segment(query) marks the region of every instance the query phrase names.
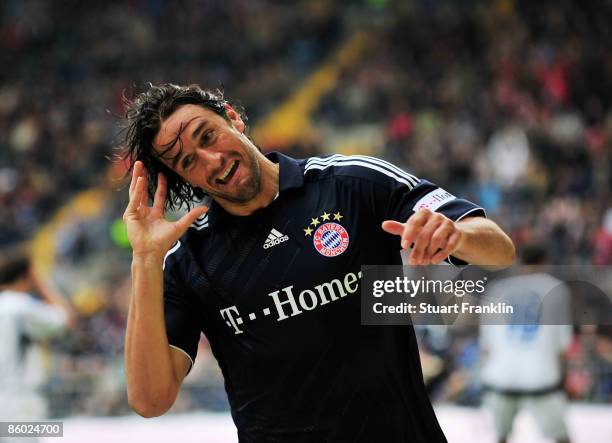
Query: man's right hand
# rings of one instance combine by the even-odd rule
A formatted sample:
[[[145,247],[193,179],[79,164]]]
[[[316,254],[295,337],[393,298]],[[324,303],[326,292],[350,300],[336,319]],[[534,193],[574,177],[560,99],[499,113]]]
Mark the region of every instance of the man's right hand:
[[[194,208],[178,220],[173,222],[164,219],[167,189],[165,176],[161,172],[158,176],[158,182],[152,207],[148,206],[147,185],[147,172],[142,162],[137,161],[134,165],[129,191],[129,202],[123,216],[129,241],[132,247],[134,256],[153,256],[161,261],[166,253],[195,220],[208,210],[207,205]]]

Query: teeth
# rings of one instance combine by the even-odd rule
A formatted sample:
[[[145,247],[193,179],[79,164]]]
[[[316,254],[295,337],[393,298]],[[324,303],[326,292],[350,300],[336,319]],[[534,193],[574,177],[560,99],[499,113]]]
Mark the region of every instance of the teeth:
[[[233,167],[234,167],[235,162],[236,161],[232,162],[219,179],[220,180],[222,181],[226,179],[230,173]]]

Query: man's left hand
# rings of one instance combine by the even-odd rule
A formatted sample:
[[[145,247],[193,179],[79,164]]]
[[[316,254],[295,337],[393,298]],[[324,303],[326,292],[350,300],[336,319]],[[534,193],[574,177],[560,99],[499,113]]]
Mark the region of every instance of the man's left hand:
[[[457,224],[442,214],[425,209],[421,209],[410,217],[405,223],[389,220],[383,222],[382,229],[387,232],[401,237],[401,248],[406,249],[412,245],[413,248],[408,261],[408,265],[426,265],[439,263],[461,247],[464,237],[464,233]]]

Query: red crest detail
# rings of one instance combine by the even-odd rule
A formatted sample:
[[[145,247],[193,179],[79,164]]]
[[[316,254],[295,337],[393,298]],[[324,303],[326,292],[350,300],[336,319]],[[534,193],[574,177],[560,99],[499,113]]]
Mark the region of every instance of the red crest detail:
[[[327,257],[335,257],[343,253],[347,248],[349,244],[349,238],[348,233],[344,227],[337,223],[330,222],[321,225],[315,232],[313,236],[313,243],[317,251],[321,254]]]

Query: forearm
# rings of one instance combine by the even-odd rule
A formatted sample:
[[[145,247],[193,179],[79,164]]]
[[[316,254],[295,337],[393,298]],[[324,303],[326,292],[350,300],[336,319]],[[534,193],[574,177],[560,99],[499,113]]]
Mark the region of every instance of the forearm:
[[[59,307],[68,312],[72,311],[72,305],[68,302],[51,281],[43,280],[35,271],[31,271],[30,275],[31,281],[35,291],[39,294],[41,299],[48,303]]]
[[[515,256],[515,248],[512,241],[497,224],[490,220],[480,217],[473,217],[461,220],[456,224],[462,232],[462,239],[458,248],[451,254],[455,257],[472,264],[505,267],[509,266],[513,263]]]
[[[75,325],[77,315],[75,310],[71,303],[60,292],[51,281],[40,278],[39,274],[32,270],[30,274],[30,281],[33,288],[39,295],[41,300],[62,309],[66,315],[67,321],[67,326],[71,328]]]
[[[135,256],[132,263],[132,291],[129,309],[125,345],[125,363],[129,403],[135,411],[144,416],[155,416],[163,414],[175,400],[180,384],[174,371],[164,320],[163,295],[163,278],[162,261],[159,257],[147,256]]]

